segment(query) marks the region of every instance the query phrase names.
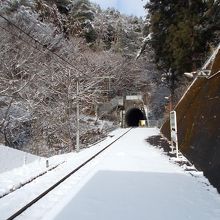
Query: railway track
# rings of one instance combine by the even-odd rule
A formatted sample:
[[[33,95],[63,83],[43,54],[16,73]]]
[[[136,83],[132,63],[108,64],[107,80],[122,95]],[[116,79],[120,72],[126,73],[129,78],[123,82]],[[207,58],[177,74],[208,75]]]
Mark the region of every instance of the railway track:
[[[72,176],[78,171],[93,160],[103,152],[129,132],[132,128],[125,132],[120,136],[116,139],[101,150],[95,154],[87,160],[73,170],[69,173],[66,175],[61,179],[46,190],[28,203],[13,214],[9,217],[8,216],[7,220],[12,220],[16,218],[26,211],[28,209],[35,204],[40,200],[46,196],[46,195],[52,191],[58,186],[64,182],[66,180]]]
[[[21,183],[15,187],[14,186],[7,191],[8,192],[3,193],[0,197],[0,199],[5,198],[3,197],[7,196],[12,193],[28,184],[32,182],[38,178],[42,177],[42,176],[47,174],[49,172],[55,169],[67,161],[64,161],[60,163],[42,172],[30,179]]]

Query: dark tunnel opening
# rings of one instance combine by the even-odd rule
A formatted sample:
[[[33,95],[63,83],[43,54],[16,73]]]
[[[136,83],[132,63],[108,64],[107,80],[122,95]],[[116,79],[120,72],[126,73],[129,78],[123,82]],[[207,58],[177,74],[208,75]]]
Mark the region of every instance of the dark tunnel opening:
[[[140,109],[136,108],[131,108],[133,109],[128,110],[125,115],[125,120],[127,124],[128,127],[138,127],[139,125],[139,121],[141,120],[145,120],[145,118],[144,114]]]

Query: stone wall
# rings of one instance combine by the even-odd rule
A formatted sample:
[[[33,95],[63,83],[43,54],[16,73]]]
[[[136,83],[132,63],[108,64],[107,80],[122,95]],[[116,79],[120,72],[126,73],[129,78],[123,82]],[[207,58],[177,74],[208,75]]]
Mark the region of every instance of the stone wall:
[[[175,109],[177,112],[178,135],[180,150],[198,169],[203,171],[205,175],[218,190],[220,193],[220,73],[217,72],[220,71],[220,53],[219,51],[211,66],[211,76],[209,79],[200,77],[192,84],[188,91],[178,104]],[[165,124],[162,126],[161,131],[169,140],[170,136],[169,120],[167,120]]]

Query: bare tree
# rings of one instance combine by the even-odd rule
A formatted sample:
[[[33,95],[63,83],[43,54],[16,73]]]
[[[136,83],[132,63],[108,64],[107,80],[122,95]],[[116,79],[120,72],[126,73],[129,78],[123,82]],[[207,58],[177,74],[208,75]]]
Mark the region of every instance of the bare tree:
[[[97,134],[100,130],[94,125],[95,121],[88,121],[89,116],[94,117],[95,113],[95,107],[97,103],[104,102],[117,95],[122,95],[128,92],[136,92],[140,90],[146,91],[150,90],[151,86],[149,82],[149,71],[151,71],[151,67],[140,59],[137,61],[112,51],[94,50],[85,44],[85,40],[81,38],[70,37],[67,40],[62,31],[62,21],[56,26],[55,21],[48,20],[44,23],[39,19],[39,15],[35,13],[28,7],[19,7],[12,13],[3,13],[9,21],[0,17],[0,27],[1,31],[0,40],[0,127],[1,136],[0,139],[10,146],[18,148],[22,148],[31,152],[43,155],[55,154],[61,152],[68,152],[74,150],[76,145],[77,107],[77,103],[79,103],[80,115],[80,129],[81,143],[85,144],[95,140],[93,134]],[[54,11],[54,19],[59,18],[59,14],[57,10]],[[77,95],[77,81],[79,85],[79,91]]]

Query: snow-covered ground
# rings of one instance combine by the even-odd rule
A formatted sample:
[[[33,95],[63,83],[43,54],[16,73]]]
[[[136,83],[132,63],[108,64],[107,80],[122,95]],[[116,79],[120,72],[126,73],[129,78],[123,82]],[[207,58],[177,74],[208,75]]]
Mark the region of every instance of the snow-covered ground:
[[[10,148],[6,146],[2,145],[0,145],[0,173],[5,172],[12,169],[20,167],[28,163],[30,163],[37,160],[40,160],[40,157],[35,156],[18,150]]]
[[[164,220],[184,220],[188,219],[197,220],[220,220],[220,197],[217,192],[199,172],[193,176],[182,168],[171,162],[167,156],[160,150],[152,146],[146,142],[146,138],[150,136],[159,134],[159,130],[152,128],[137,128],[133,129],[122,138],[101,154],[94,160],[81,169],[73,176],[60,185],[37,204],[33,206],[19,217],[16,219],[38,219],[49,220],[53,219],[57,220],[61,219],[96,220],[117,220],[121,219],[132,220],[136,219]],[[57,161],[67,161],[51,171],[22,188],[0,199],[0,219],[5,219],[28,202],[50,186],[57,180],[86,160],[92,155],[100,150],[110,143],[127,130],[125,129],[118,129],[111,134],[107,139],[93,147],[83,150],[79,154],[74,153],[50,158]],[[13,176],[6,177],[12,180]]]

